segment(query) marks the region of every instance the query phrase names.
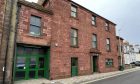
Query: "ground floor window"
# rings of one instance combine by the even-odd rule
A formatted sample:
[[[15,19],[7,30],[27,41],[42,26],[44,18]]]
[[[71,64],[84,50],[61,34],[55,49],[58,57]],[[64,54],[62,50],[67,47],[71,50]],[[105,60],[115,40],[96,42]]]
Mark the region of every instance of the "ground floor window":
[[[113,67],[113,59],[111,59],[107,58],[105,62],[107,68],[108,67]]]

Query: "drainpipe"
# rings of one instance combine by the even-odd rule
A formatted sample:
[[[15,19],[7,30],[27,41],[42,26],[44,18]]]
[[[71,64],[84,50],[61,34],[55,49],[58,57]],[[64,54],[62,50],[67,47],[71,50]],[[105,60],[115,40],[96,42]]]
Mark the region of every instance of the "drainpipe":
[[[5,0],[4,3],[4,14],[3,18],[4,16],[3,21],[3,32],[4,32],[4,28],[5,26],[4,27],[5,23],[4,25],[5,19],[6,9],[7,1]],[[5,72],[5,60],[4,63],[2,70],[3,72],[2,84],[4,84]],[[4,33],[3,34],[2,32],[1,42],[1,44],[4,36],[3,35]],[[1,51],[2,53],[2,48]],[[2,54],[1,55],[2,57]]]
[[[5,64],[4,65],[5,69],[3,79],[3,84],[6,84],[6,82],[9,84],[11,84],[12,74],[12,68],[13,60],[12,62],[14,51],[14,44],[15,40],[14,42],[15,37],[15,33],[16,23],[16,18],[17,14],[16,16],[17,8],[17,0],[9,0],[9,2],[10,3],[6,4],[11,6],[10,7],[9,9],[8,6],[7,7],[7,11],[10,10],[9,16],[10,14],[9,23],[9,30],[7,35],[8,35],[7,39],[8,37],[6,50],[5,57]]]
[[[14,50],[13,57],[14,55],[13,60],[13,64],[12,71],[13,69],[12,78],[12,84],[14,84],[14,80],[16,79],[14,79],[15,75],[14,76],[16,64],[15,62],[16,60],[16,51],[17,43],[16,45],[17,34],[18,30],[17,32],[19,21],[19,17],[21,6],[20,4],[17,4],[17,17],[16,28],[15,33],[14,46]]]
[[[4,46],[6,48],[2,50],[1,52],[3,52],[3,54],[0,55],[2,55],[5,56],[4,66],[3,66],[3,81],[2,82],[3,84],[5,84],[6,71],[7,69],[6,68],[7,67],[6,61],[7,61],[7,53],[8,53],[8,47],[10,46],[8,44],[9,42],[10,29],[11,27],[10,26],[12,26],[10,25],[11,23],[10,21],[11,21],[11,13],[12,13],[12,10],[9,9],[9,7],[11,8],[11,2],[10,1],[6,0],[6,4],[5,4],[5,18],[4,18],[4,29],[3,29],[3,36],[2,39],[5,42],[6,41],[7,42],[2,44],[2,46]],[[5,52],[3,52],[4,50]],[[8,5],[9,5],[9,6]],[[9,17],[8,17],[9,16]]]

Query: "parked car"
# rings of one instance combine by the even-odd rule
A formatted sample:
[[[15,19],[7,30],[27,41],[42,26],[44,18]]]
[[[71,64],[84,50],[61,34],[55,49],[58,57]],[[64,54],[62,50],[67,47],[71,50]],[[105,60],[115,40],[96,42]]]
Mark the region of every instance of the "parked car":
[[[135,64],[135,66],[140,66],[140,61],[136,61]]]
[[[131,62],[130,64],[135,64],[135,62]]]

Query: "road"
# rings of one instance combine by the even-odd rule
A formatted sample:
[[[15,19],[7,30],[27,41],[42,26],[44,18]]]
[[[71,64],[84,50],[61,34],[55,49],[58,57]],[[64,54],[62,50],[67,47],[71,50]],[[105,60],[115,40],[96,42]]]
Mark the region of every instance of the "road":
[[[135,71],[137,72],[132,72],[124,75],[113,77],[111,78],[98,81],[97,82],[89,83],[87,84],[140,84],[140,71]]]

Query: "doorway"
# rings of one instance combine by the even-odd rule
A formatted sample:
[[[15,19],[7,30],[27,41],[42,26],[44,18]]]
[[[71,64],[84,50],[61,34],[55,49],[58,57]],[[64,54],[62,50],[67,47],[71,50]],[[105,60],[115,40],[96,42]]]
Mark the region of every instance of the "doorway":
[[[73,77],[74,76],[78,76],[78,58],[71,58],[71,76]]]
[[[92,56],[92,67],[93,73],[98,72],[98,56]]]

